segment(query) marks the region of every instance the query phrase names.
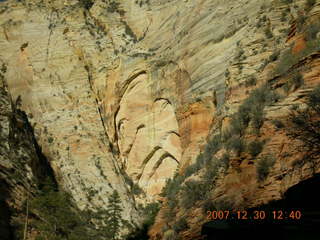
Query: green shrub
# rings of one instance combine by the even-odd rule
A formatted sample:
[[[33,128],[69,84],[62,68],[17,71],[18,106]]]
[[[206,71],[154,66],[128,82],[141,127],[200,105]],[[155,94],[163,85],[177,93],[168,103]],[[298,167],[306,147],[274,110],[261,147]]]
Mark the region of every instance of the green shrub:
[[[320,40],[318,39],[316,39],[312,41],[308,41],[306,44],[306,48],[302,51],[300,55],[302,56],[300,57],[308,56],[308,55],[318,51],[320,51]]]
[[[242,152],[243,152],[245,148],[245,144],[244,140],[239,137],[234,137],[232,138],[228,141],[227,146],[226,146],[228,150],[230,150],[234,151],[239,157]]]
[[[198,200],[202,200],[205,199],[207,193],[210,187],[210,185],[204,183],[204,182],[193,180],[188,180],[184,185],[182,188],[181,193],[181,199],[180,203],[183,208],[187,209],[193,206]]]
[[[259,20],[256,24],[256,28],[260,28],[262,24],[260,20],[259,18]]]
[[[299,73],[298,72],[294,74],[292,78],[292,85],[296,88],[294,89],[298,88],[303,85],[304,81],[303,80],[303,76]]]
[[[146,205],[143,211],[144,215],[146,218],[145,222],[146,222],[151,226],[154,222],[155,218],[157,214],[160,209],[160,204],[158,202],[154,202]]]
[[[164,236],[164,240],[177,240],[177,235],[174,230],[170,229],[171,230],[168,230],[165,232],[163,238]]]
[[[272,62],[277,60],[280,54],[280,51],[279,50],[275,50],[270,56],[269,58],[269,62]]]
[[[123,171],[123,176],[126,184],[127,184],[131,187],[129,188],[133,188],[134,183],[130,176],[128,175],[124,172]],[[101,167],[102,166],[97,167],[100,169]],[[96,166],[100,164],[99,163],[97,164],[96,165]]]
[[[288,92],[293,88],[295,90],[303,85],[304,82],[303,79],[302,75],[299,73],[297,72],[288,80],[289,81],[285,83],[284,88],[285,91]]]
[[[110,2],[107,8],[107,11],[113,13],[118,11],[120,4],[119,2],[113,0],[111,1]]]
[[[133,185],[131,190],[134,195],[139,195],[143,193],[143,191],[137,183],[133,184]]]
[[[282,121],[275,119],[270,122],[275,126],[275,127],[279,129],[284,127],[284,125]]]
[[[174,199],[177,193],[179,192],[181,183],[183,182],[184,178],[183,176],[178,176],[180,175],[176,174],[173,179],[168,179],[165,186],[162,190],[161,196],[167,197],[169,199]]]
[[[248,109],[243,109],[246,110],[240,113],[240,110],[232,116],[232,118],[230,124],[231,125],[230,130],[230,136],[235,135],[239,136],[243,136],[246,129],[250,120],[250,115]]]
[[[310,9],[315,5],[316,1],[317,0],[306,0],[306,8],[307,10]]]
[[[221,135],[220,134],[213,136],[208,142],[208,143],[205,148],[204,153],[204,155],[205,161],[211,160],[210,159],[214,153],[215,154],[221,147]]]
[[[303,110],[295,110],[291,113],[289,118],[289,122],[292,123],[291,127],[286,129],[287,130],[287,134],[290,138],[295,140],[299,140],[301,143],[298,150],[304,153],[304,157],[300,158],[299,163],[307,161],[314,161],[318,159],[320,150],[320,120],[319,122],[320,114],[320,85],[318,85],[312,92],[308,94],[307,99],[307,108]]]
[[[240,57],[244,54],[244,50],[243,49],[239,47],[238,50],[237,55],[236,53],[235,59],[240,59]]]
[[[220,158],[220,162],[223,167],[227,170],[229,166],[230,155],[228,153],[224,153],[222,157]]]
[[[256,85],[257,81],[256,77],[255,77],[252,75],[248,77],[245,82],[245,86],[247,87]]]
[[[320,51],[320,40],[318,39],[314,39],[306,42],[306,48],[301,51],[297,54],[292,54],[292,47],[284,52],[280,58],[280,60],[277,65],[275,69],[275,74],[282,75],[288,72],[289,69],[294,65],[298,63],[300,59],[301,59],[315,52]],[[307,37],[309,33],[309,37],[306,38],[313,38],[315,33],[312,31],[316,31],[314,30],[309,30],[310,32],[307,31]]]
[[[199,154],[196,160],[196,163],[193,164],[188,166],[185,171],[184,176],[184,178],[186,178],[197,172],[204,167],[209,164],[212,160],[213,155],[221,148],[221,142],[222,144],[221,135],[219,134],[214,136],[210,139],[205,147],[204,152]]]
[[[263,181],[268,175],[271,169],[275,162],[275,161],[274,157],[270,155],[265,155],[267,156],[263,156],[257,163],[256,170],[257,168],[257,176],[259,181]]]
[[[268,64],[268,60],[267,59],[263,59],[262,62],[262,63],[259,68],[259,71],[263,71],[264,69]]]
[[[178,204],[178,203],[177,199],[169,198],[168,199],[168,206],[170,210],[173,210]]]
[[[320,113],[320,85],[318,85],[308,96],[308,98],[307,103],[309,107],[313,110],[318,113]]]
[[[213,179],[217,176],[218,170],[219,167],[217,163],[219,161],[215,158],[213,158],[213,162],[209,165],[204,168],[206,169],[205,173],[202,178],[203,178],[204,182],[207,184],[212,184]]]
[[[286,50],[281,57],[279,62],[275,69],[275,73],[281,75],[287,72],[289,68],[293,65],[298,62],[298,59],[296,55],[292,55],[291,48],[287,50]]]
[[[268,21],[267,20],[267,16],[266,15],[262,15],[264,16],[260,19],[264,22]]]
[[[92,6],[94,3],[92,0],[80,0],[80,3],[85,9],[89,10]]]
[[[164,212],[164,217],[166,220],[166,221],[170,222],[174,220],[175,218],[175,212],[172,210],[175,208],[170,208],[170,206],[167,210],[166,208]],[[177,206],[178,203],[176,203],[175,206]],[[176,200],[174,201],[176,202]]]
[[[238,112],[233,115],[231,121],[231,127],[230,131],[231,135],[243,136],[246,128],[247,128],[250,121],[252,120],[252,124],[255,129],[259,129],[263,123],[263,110],[265,106],[277,101],[279,97],[268,85],[264,85],[252,91],[248,98],[240,105]]]
[[[227,79],[230,75],[230,71],[228,69],[224,72],[226,73],[224,74]]]
[[[137,37],[130,27],[127,23],[128,22],[122,21],[121,21],[125,26],[125,34],[129,36],[133,39],[133,42],[137,42]]]
[[[254,157],[258,156],[261,152],[263,148],[264,144],[265,143],[257,140],[254,141],[250,142],[248,145],[248,151],[252,157]]]
[[[185,230],[189,228],[188,225],[187,220],[186,222],[185,218],[181,218],[179,219],[174,223],[173,228],[176,233],[178,233]]]
[[[292,54],[292,46],[284,52],[280,58],[280,60],[275,68],[275,69],[274,73],[280,75],[286,74],[291,67],[299,62],[299,60],[315,52],[320,51],[320,40],[315,38],[317,37],[316,36],[319,31],[320,27],[316,26],[319,24],[314,24],[316,25],[310,25],[307,30],[306,32],[306,36],[308,40],[306,44],[306,48],[296,54]]]
[[[265,106],[258,105],[254,107],[251,112],[251,120],[252,126],[254,129],[256,131],[260,129],[262,127],[264,120],[263,107]]]
[[[320,24],[318,23],[313,23],[309,25],[306,31],[306,37],[307,41],[311,41],[316,39],[317,37],[317,35],[320,31]]]
[[[301,32],[302,29],[305,22],[307,18],[305,15],[298,15],[297,22],[297,31],[300,32]]]
[[[188,177],[192,175],[200,170],[200,165],[198,164],[193,164],[189,165],[186,169],[184,174],[186,178],[187,177]],[[201,162],[205,161],[203,159],[203,157],[204,159],[203,154],[199,154],[196,160],[197,162]]]
[[[269,39],[273,37],[273,34],[270,28],[266,28],[265,30],[265,34],[268,39],[269,37]]]
[[[216,209],[214,202],[210,199],[207,199],[202,206],[203,213],[205,214],[209,211],[217,210]]]

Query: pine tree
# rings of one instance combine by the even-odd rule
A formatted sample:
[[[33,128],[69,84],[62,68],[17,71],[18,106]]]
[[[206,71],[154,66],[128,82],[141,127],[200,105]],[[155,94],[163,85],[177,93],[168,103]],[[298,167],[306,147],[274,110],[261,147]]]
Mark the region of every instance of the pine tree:
[[[120,205],[121,202],[120,197],[117,191],[115,190],[114,190],[112,195],[109,198],[108,208],[107,210],[108,214],[108,218],[106,222],[109,229],[110,236],[112,240],[118,239],[118,237],[120,230],[120,226],[122,222],[121,213],[122,209]]]

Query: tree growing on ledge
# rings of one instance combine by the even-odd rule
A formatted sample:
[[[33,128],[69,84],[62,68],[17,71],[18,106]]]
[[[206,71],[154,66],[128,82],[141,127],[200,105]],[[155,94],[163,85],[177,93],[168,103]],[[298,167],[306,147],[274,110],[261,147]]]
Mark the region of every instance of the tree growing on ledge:
[[[319,156],[320,148],[320,84],[307,96],[307,108],[303,110],[297,110],[291,113],[289,119],[292,124],[288,129],[287,135],[291,138],[300,140],[304,144],[301,146],[301,150],[306,153],[304,157],[301,161],[302,164],[306,161],[310,161],[312,162]]]
[[[122,221],[121,214],[122,209],[120,205],[121,202],[120,197],[117,191],[115,189],[112,194],[109,198],[108,209],[107,208],[108,217],[106,222],[107,228],[108,226],[109,231],[108,231],[110,235],[110,239],[114,240],[118,239],[119,234]]]

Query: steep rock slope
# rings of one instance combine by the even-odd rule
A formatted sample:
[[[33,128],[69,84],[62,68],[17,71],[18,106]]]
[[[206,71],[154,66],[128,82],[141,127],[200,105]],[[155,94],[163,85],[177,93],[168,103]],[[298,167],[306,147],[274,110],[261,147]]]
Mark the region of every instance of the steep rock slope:
[[[7,66],[6,80],[13,100],[21,98],[21,108],[27,113],[32,124],[35,124],[34,129],[37,140],[55,172],[57,179],[72,195],[81,209],[88,207],[97,209],[106,206],[108,194],[115,188],[121,195],[124,209],[123,218],[132,222],[135,217],[134,201],[129,194],[115,159],[111,152],[109,141],[93,87],[89,69],[82,49],[90,50],[90,41],[83,39],[74,46],[73,37],[81,39],[82,32],[81,28],[86,27],[83,7],[78,6],[70,10],[71,14],[61,11],[62,4],[58,0],[57,5],[45,5],[41,2],[33,2],[13,3],[2,16],[4,20],[4,34],[1,41],[2,57]],[[70,29],[70,40],[65,37],[68,26],[60,22],[65,21],[67,17],[71,18],[70,23],[75,29]],[[59,10],[66,18],[61,18]],[[72,31],[76,31],[76,36],[73,36]],[[3,15],[8,12],[8,16]],[[12,49],[7,48],[12,45]],[[99,195],[94,194],[99,191]]]
[[[272,1],[273,4],[265,3],[255,17],[256,23],[249,27],[246,38],[239,38],[234,56],[225,74],[226,88],[225,102],[220,115],[216,112],[216,121],[211,129],[212,135],[195,164],[190,166],[181,175],[176,177],[165,191],[166,200],[150,233],[153,239],[202,239],[201,230],[204,223],[209,221],[205,211],[243,209],[257,207],[282,198],[289,188],[319,173],[319,148],[315,153],[309,154],[319,145],[314,143],[311,151],[307,143],[310,139],[297,137],[301,132],[294,134],[297,118],[293,117],[304,111],[307,106],[308,96],[319,83],[319,3],[315,1]],[[309,118],[302,121],[315,121],[319,116]],[[318,133],[317,126],[313,130]]]
[[[28,115],[34,126],[36,137],[62,185],[70,191],[80,208],[103,208],[112,189],[119,191],[125,210],[122,217],[133,222],[136,217],[135,202],[145,203],[157,199],[167,179],[173,176],[177,169],[182,176],[195,161],[200,152],[205,152],[205,146],[215,147],[218,143],[209,144],[214,134],[225,135],[240,104],[257,88],[269,81],[273,90],[282,95],[282,99],[266,105],[254,124],[259,125],[259,133],[239,133],[248,143],[257,140],[266,142],[259,156],[269,156],[271,152],[277,158],[273,170],[262,186],[257,182],[255,157],[245,153],[238,154],[233,145],[228,149],[220,148],[216,155],[220,158],[228,151],[230,167],[208,185],[215,186],[209,195],[214,202],[228,200],[235,207],[255,206],[267,201],[281,198],[281,193],[291,186],[313,174],[308,163],[292,169],[290,163],[296,157],[294,144],[287,139],[285,130],[278,130],[271,124],[273,120],[286,119],[293,104],[303,105],[301,100],[319,81],[317,46],[310,46],[313,50],[308,53],[303,52],[308,46],[306,38],[308,26],[319,19],[319,5],[317,1],[307,8],[304,0],[291,1],[271,0],[258,1],[250,0],[232,1],[212,0],[190,1],[129,0],[57,1],[26,0],[19,2],[2,3],[0,13],[0,43],[1,59],[7,66],[6,77],[9,91],[14,99],[21,98],[21,107]],[[176,207],[173,212],[180,218],[186,218],[190,228],[181,234],[184,239],[194,239],[200,235],[201,223],[206,221],[200,209],[204,202],[198,202],[199,206],[188,212]],[[291,68],[274,72],[290,45],[294,45],[291,52],[300,58]],[[158,216],[157,222],[151,232],[152,238],[163,237],[162,229],[167,221],[171,229],[174,222],[163,220],[164,208]],[[299,69],[304,79],[304,87],[292,85],[293,69]],[[145,193],[133,197],[132,192],[138,185]],[[306,172],[301,176],[296,173],[301,170]]]

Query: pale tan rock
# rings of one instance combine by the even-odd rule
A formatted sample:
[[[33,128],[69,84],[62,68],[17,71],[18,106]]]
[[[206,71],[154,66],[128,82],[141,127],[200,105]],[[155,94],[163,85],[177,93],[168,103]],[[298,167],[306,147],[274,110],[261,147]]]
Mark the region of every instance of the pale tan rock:
[[[117,174],[122,169],[146,192],[146,197],[139,197],[137,201],[144,203],[157,199],[166,179],[173,176],[178,167],[182,173],[186,167],[195,161],[197,156],[206,144],[209,132],[219,130],[220,118],[224,118],[222,129],[228,129],[230,116],[237,110],[240,104],[256,86],[246,87],[246,81],[251,74],[257,78],[257,87],[270,78],[275,63],[269,64],[262,69],[263,61],[268,59],[275,49],[283,49],[290,44],[290,37],[282,31],[289,28],[292,16],[288,14],[287,21],[280,21],[282,11],[288,7],[279,1],[266,0],[262,1],[247,0],[235,1],[207,0],[202,1],[156,0],[141,3],[130,0],[119,1],[119,7],[110,9],[106,2],[97,0],[89,11],[85,11],[76,1],[33,1],[22,3],[12,2],[0,3],[9,6],[0,16],[0,49],[1,59],[8,64],[7,78],[10,92],[14,99],[21,95],[23,110],[33,115],[32,121],[38,141],[64,187],[71,192],[80,208],[104,208],[112,188],[119,191],[123,204],[125,218],[133,222],[137,217],[134,200],[121,174]],[[255,171],[250,158],[242,162],[235,158],[233,165],[243,169],[243,175],[232,170],[216,191],[220,198],[231,196],[239,206],[248,199],[248,204],[257,204],[266,199],[279,198],[280,192],[299,181],[295,175],[280,187],[276,181],[264,192],[260,191],[253,179]],[[275,144],[268,145],[266,150],[272,150],[281,156],[286,140],[283,133],[275,133],[269,120],[276,118],[285,118],[293,102],[301,104],[298,98],[305,93],[302,89],[292,92],[282,101],[265,109],[266,122],[262,129],[262,136],[271,137]],[[304,73],[307,91],[318,83],[318,61],[312,61],[312,70]],[[271,175],[280,173],[296,159],[282,160]],[[88,202],[88,192],[92,187],[99,193]],[[270,27],[274,37],[268,39],[264,31]],[[199,234],[199,229],[191,228],[187,238],[192,239],[191,230]],[[316,15],[320,6],[316,6],[309,14]],[[260,19],[265,15],[267,19],[258,27]],[[308,166],[304,170],[304,177],[309,177]],[[158,235],[162,228],[158,226],[154,234]],[[297,44],[297,52],[304,44]],[[237,56],[242,49],[242,57]]]

